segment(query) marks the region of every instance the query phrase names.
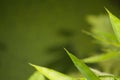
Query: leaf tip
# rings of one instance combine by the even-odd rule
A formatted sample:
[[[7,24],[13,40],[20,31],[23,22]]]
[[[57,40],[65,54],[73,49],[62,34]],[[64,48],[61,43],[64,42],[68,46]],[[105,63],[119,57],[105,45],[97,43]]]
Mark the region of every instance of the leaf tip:
[[[67,54],[68,51],[65,47],[64,49]]]
[[[70,56],[70,52],[65,48],[64,47],[65,52]]]
[[[104,7],[107,12],[110,11],[105,7]]]
[[[36,69],[38,69],[38,66],[31,63],[28,64]]]
[[[109,15],[109,16],[112,15],[114,15],[105,7],[104,7],[106,11]]]
[[[35,64],[29,63],[27,63],[31,66],[33,66]]]

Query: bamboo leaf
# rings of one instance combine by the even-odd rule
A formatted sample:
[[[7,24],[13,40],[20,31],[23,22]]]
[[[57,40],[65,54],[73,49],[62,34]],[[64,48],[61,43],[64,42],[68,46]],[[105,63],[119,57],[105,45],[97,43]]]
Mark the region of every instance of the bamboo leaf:
[[[75,79],[66,75],[51,69],[39,66],[32,64],[29,65],[33,66],[36,70],[37,68],[37,72],[38,71],[43,75],[47,77],[48,79],[53,80],[75,80]]]
[[[105,8],[107,12],[109,15],[110,20],[114,31],[116,36],[117,36],[119,43],[120,41],[120,19],[119,19],[115,16],[107,9]]]
[[[73,62],[74,64],[81,73],[85,76],[87,80],[101,80],[97,77],[99,76],[96,76],[84,62],[76,57],[70,53],[65,49],[65,50]]]
[[[109,53],[105,53],[100,55],[90,57],[83,59],[84,62],[89,63],[93,63],[100,62],[112,59],[117,57],[120,56],[120,54],[115,52],[107,52]]]

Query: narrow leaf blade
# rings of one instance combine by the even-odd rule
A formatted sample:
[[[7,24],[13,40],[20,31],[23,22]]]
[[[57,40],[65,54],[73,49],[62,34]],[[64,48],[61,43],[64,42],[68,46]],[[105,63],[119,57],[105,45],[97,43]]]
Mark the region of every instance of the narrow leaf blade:
[[[65,49],[65,50],[73,62],[74,64],[77,68],[87,79],[88,80],[101,80],[98,78],[99,77],[95,75],[89,68],[85,63],[84,65],[84,62],[76,57],[70,53]]]
[[[33,64],[29,64],[32,66],[43,75],[47,77],[48,79],[53,80],[75,80],[75,79],[71,77],[56,71],[51,69],[39,66]]]
[[[107,9],[106,10],[109,15],[110,20],[114,31],[116,36],[117,36],[119,43],[120,41],[120,19],[119,19],[115,16]]]
[[[113,51],[106,53],[100,55],[94,56],[89,57],[82,60],[86,63],[94,63],[106,61],[111,59],[118,58],[116,57],[120,56],[120,54],[119,54],[115,52],[111,52]]]

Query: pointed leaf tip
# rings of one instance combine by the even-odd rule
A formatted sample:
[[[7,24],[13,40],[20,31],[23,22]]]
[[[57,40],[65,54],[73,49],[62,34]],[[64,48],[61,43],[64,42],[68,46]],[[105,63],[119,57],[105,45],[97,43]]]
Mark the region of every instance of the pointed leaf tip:
[[[109,16],[113,29],[118,40],[120,43],[120,19],[119,19],[114,15],[106,8],[105,8],[107,12],[109,15]]]
[[[69,51],[65,48],[64,47],[65,52],[69,55]]]
[[[48,79],[53,80],[75,80],[75,79],[69,76],[59,72],[52,69],[51,69],[44,67],[38,66],[30,63],[28,63],[32,66],[43,75],[47,77]]]
[[[31,63],[29,63],[29,65],[35,68],[36,68],[36,65],[35,65]]]
[[[109,12],[109,10],[105,7],[104,7],[107,12],[108,14]]]
[[[34,64],[31,63],[27,63],[32,66]]]

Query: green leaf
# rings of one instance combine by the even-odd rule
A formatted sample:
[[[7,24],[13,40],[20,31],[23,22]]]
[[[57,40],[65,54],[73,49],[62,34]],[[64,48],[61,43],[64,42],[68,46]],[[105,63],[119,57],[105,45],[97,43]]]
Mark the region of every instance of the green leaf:
[[[84,62],[89,63],[93,63],[100,62],[112,59],[117,57],[120,56],[120,54],[119,54],[115,52],[111,52],[113,51],[103,54],[95,56],[90,57],[83,59]]]
[[[110,20],[112,24],[113,29],[117,37],[119,42],[120,42],[120,19],[119,19],[115,16],[107,9],[106,10],[109,15],[110,19]]]
[[[41,74],[39,74],[41,73],[37,71],[33,73],[33,75],[27,80],[45,80],[45,77]]]
[[[77,68],[87,79],[88,80],[101,80],[97,77],[99,76],[96,76],[84,62],[76,57],[70,53],[65,49],[65,50],[73,62]]]
[[[73,78],[61,73],[51,69],[39,66],[32,64],[29,65],[33,66],[36,70],[37,68],[37,72],[38,71],[43,75],[47,77],[48,79],[53,80],[77,80]]]

